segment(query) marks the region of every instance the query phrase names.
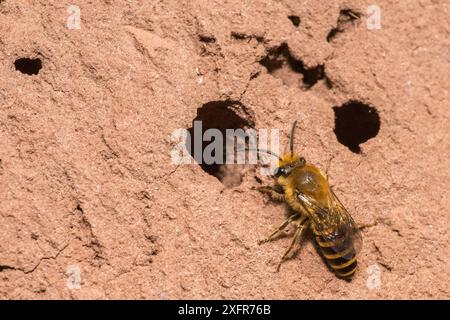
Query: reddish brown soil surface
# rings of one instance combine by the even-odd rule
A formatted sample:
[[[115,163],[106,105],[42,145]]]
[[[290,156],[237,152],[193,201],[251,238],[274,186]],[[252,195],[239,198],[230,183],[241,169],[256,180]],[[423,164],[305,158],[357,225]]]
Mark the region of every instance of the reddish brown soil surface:
[[[365,1],[308,1],[304,0],[216,1],[76,1],[81,10],[81,30],[69,30],[66,25],[68,2],[3,0],[0,5],[0,299],[29,298],[122,298],[137,299],[218,298],[332,299],[355,298],[450,298],[450,125],[450,4],[448,0],[388,1],[376,0],[382,11],[381,30],[367,30]],[[196,165],[172,165],[170,134],[177,128],[190,128],[199,108],[209,103],[228,114],[222,125],[232,126],[230,113],[250,127],[281,129],[281,144],[286,145],[292,120],[299,119],[298,147],[307,160],[328,171],[335,191],[358,223],[375,224],[363,230],[364,245],[359,257],[359,269],[352,282],[344,282],[329,272],[307,235],[299,253],[275,272],[277,262],[290,241],[289,236],[258,247],[257,242],[283,221],[286,210],[251,188],[259,186],[256,168],[249,165],[222,182]],[[381,122],[375,137],[350,149],[336,139],[334,108],[354,100],[375,108]],[[20,58],[37,58],[43,63],[37,75],[22,74],[13,63]],[[66,286],[71,265],[82,271],[80,288]],[[373,268],[380,270],[380,284],[373,287]],[[341,130],[355,138],[351,124]],[[362,130],[375,124],[373,119]]]

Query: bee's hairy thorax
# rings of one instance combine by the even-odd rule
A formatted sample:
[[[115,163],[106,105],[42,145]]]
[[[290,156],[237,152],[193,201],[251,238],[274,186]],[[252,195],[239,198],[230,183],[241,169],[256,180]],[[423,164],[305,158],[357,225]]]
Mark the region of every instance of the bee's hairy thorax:
[[[298,207],[299,203],[298,204],[297,194],[300,193],[310,196],[318,201],[322,206],[328,206],[327,197],[329,190],[328,182],[326,177],[316,166],[309,164],[303,165],[305,166],[295,168],[288,177],[282,177],[277,181],[283,188],[289,205],[293,206],[294,211]]]

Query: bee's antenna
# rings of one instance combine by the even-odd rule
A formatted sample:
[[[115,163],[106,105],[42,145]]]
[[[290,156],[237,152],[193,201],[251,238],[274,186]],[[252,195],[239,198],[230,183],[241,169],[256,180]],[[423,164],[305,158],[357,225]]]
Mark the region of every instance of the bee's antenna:
[[[241,151],[245,150],[246,151],[257,151],[258,153],[261,152],[271,155],[278,158],[278,160],[281,160],[281,157],[277,154],[276,153],[269,150],[263,149],[258,149],[245,147],[244,149],[237,150],[238,152]]]
[[[290,150],[292,156],[294,153],[294,137],[295,129],[297,124],[297,120],[295,121],[294,122],[291,130],[290,139]]]

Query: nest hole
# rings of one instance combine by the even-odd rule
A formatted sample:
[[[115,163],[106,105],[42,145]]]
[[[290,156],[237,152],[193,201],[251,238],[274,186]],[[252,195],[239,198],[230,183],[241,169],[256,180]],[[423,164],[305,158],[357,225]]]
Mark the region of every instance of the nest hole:
[[[335,115],[335,126],[334,131],[338,141],[350,149],[353,153],[361,153],[360,143],[361,144],[376,136],[380,129],[380,117],[375,107],[358,101],[350,101],[340,106],[333,107]]]
[[[226,163],[226,153],[227,155],[226,142],[227,138],[226,129],[241,129],[244,131],[254,127],[254,121],[248,112],[247,108],[238,101],[225,100],[223,101],[214,101],[206,103],[197,110],[197,116],[193,119],[192,126],[188,130],[190,136],[186,143],[186,148],[195,160],[205,172],[215,177],[224,185],[228,188],[232,188],[238,186],[242,183],[244,166],[243,164],[230,163]],[[211,138],[211,141],[203,141],[204,133],[209,129],[217,129],[220,133],[222,137],[220,145],[219,155],[216,154],[215,150],[210,154],[216,159],[213,163],[204,158],[206,148],[209,148],[208,152],[212,150],[211,144],[215,142],[215,137]],[[236,144],[233,143],[234,150],[229,152],[236,152]],[[201,125],[201,130],[199,135],[199,122]],[[197,125],[197,132],[195,129]],[[197,152],[195,151],[197,146]]]
[[[300,17],[296,15],[289,15],[288,18],[292,23],[295,27],[299,27],[300,23]]]
[[[30,58],[19,58],[14,62],[15,68],[16,70],[21,72],[21,73],[29,75],[37,75],[41,69],[42,67],[42,63],[41,59],[37,58],[34,59]]]

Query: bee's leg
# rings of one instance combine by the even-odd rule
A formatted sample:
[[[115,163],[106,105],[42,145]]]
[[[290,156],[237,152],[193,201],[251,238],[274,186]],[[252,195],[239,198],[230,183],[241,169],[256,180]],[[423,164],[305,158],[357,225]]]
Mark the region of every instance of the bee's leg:
[[[329,171],[331,164],[332,160],[333,162],[334,156],[332,156],[328,161],[325,171],[325,175],[327,179],[328,181],[329,179]]]
[[[258,244],[262,244],[271,241],[282,231],[295,219],[299,218],[301,216],[298,214],[293,214],[284,222],[276,229],[266,238],[262,240],[258,241]]]
[[[360,224],[356,227],[359,227],[357,228],[361,230],[363,229],[372,227],[377,225],[377,222],[373,222],[375,223],[364,224]]]
[[[290,245],[286,251],[285,252],[277,266],[277,272],[279,272],[282,263],[293,255],[298,248],[299,248],[298,245],[300,242],[302,234],[307,225],[307,223],[302,223],[306,220],[303,217],[297,224],[297,229],[295,233],[294,237]]]
[[[269,195],[272,200],[278,201],[282,202],[285,201],[285,197],[282,191],[276,188],[269,186],[265,186],[261,187],[258,187],[257,190],[262,193],[265,194]]]

